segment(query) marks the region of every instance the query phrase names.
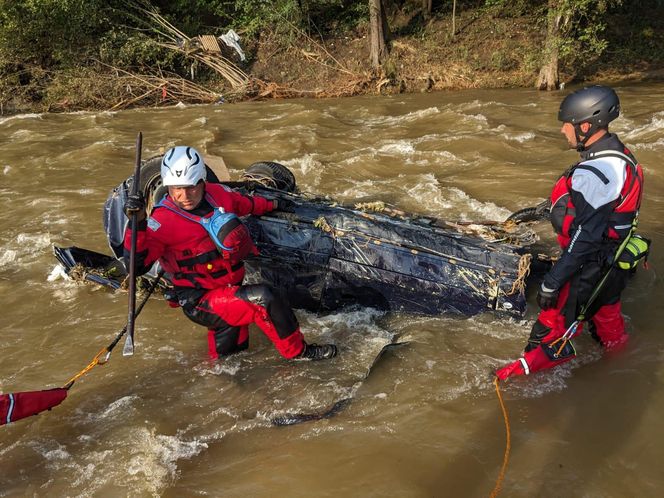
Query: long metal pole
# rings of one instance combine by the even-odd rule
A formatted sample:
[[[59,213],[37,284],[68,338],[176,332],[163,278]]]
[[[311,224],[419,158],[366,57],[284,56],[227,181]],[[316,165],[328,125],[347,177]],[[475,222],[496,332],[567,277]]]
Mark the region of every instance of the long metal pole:
[[[131,230],[130,248],[129,269],[129,295],[128,308],[127,335],[123,350],[123,356],[131,356],[134,352],[134,333],[135,315],[136,293],[136,253],[138,222],[138,213],[132,213],[130,222]],[[142,148],[142,133],[139,131],[136,144],[136,158],[135,169],[131,191],[131,195],[138,195],[140,187],[141,152]]]

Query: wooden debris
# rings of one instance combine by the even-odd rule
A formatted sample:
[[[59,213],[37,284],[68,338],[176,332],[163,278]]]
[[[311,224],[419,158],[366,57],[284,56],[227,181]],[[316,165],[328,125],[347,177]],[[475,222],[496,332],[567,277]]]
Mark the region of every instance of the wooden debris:
[[[201,35],[197,38],[199,38],[202,49],[205,51],[217,54],[221,54],[221,49],[219,45],[216,37],[212,35]]]

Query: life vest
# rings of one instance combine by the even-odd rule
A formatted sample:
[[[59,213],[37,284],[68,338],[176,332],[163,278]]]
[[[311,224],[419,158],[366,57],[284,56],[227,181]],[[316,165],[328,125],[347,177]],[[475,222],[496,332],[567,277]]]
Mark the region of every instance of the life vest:
[[[240,283],[244,276],[244,259],[251,254],[259,254],[247,228],[235,214],[225,212],[221,206],[221,195],[216,189],[206,189],[205,198],[213,208],[213,212],[203,217],[195,215],[180,208],[168,197],[164,197],[155,207],[155,212],[152,216],[158,225],[166,214],[159,215],[158,208],[164,209],[176,215],[169,218],[167,223],[159,226],[158,230],[169,230],[168,239],[175,241],[160,259],[164,269],[172,275],[171,281],[175,287],[185,287],[203,289],[211,289],[224,285],[235,285]]]
[[[613,240],[622,240],[629,234],[639,209],[643,183],[643,172],[641,166],[626,147],[623,153],[610,150],[598,152],[570,167],[557,181],[552,191],[550,217],[554,229],[558,235],[558,240],[562,248],[568,247],[572,234],[576,228],[575,220],[576,214],[575,208],[572,202],[570,192],[572,184],[572,176],[575,170],[584,167],[584,162],[603,157],[613,157],[621,159],[625,162],[626,176],[618,198],[614,202],[613,211],[610,215],[605,233],[605,238]]]

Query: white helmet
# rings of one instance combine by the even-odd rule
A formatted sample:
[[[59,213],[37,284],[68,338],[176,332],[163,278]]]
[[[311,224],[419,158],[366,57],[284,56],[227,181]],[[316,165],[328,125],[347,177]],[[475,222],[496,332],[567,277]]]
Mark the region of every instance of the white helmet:
[[[187,146],[177,146],[170,149],[164,154],[161,164],[161,177],[164,186],[194,186],[201,180],[206,180],[206,166],[200,153],[194,148]]]

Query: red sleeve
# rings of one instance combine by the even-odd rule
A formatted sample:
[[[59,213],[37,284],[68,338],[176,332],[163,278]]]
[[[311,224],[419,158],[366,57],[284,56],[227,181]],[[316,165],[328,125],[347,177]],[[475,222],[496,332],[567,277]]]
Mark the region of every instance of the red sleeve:
[[[233,206],[232,211],[239,216],[243,216],[251,214],[256,215],[261,215],[274,210],[274,201],[257,196],[245,196],[236,192],[232,191],[226,193],[231,197]]]
[[[136,251],[136,267],[138,275],[146,273],[157,259],[164,254],[164,244],[155,236],[155,232],[149,225],[155,226],[154,221],[144,220],[138,223]],[[129,224],[125,232],[123,255],[128,264],[130,255],[131,241],[131,229]]]

